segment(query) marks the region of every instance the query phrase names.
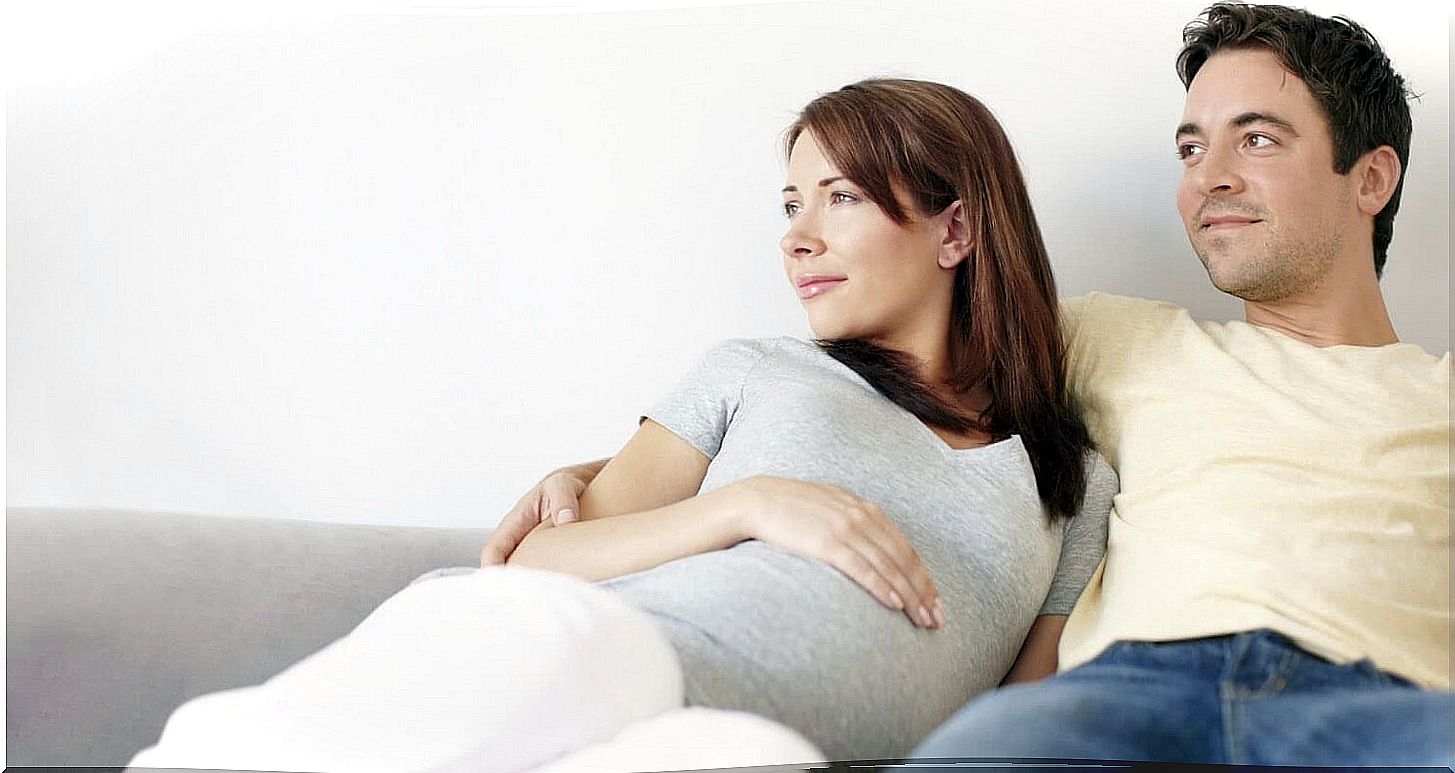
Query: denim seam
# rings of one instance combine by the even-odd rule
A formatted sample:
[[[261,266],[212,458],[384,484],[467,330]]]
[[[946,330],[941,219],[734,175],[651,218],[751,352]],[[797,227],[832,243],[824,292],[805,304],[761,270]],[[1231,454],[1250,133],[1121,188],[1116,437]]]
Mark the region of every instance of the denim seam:
[[[1241,735],[1241,714],[1238,709],[1237,694],[1237,687],[1225,680],[1219,685],[1221,714],[1220,722],[1223,733],[1223,758],[1226,764],[1243,765],[1243,756],[1237,742]]]
[[[1240,743],[1242,735],[1242,713],[1239,706],[1239,701],[1242,690],[1234,677],[1252,645],[1252,637],[1247,635],[1238,635],[1227,643],[1228,654],[1219,681],[1220,700],[1222,712],[1221,722],[1223,730],[1224,758],[1228,764],[1243,764],[1243,756]]]

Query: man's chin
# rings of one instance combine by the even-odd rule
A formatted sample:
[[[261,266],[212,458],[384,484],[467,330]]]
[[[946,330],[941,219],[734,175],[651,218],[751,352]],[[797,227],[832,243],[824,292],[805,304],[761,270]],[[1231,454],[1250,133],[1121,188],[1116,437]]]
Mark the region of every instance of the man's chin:
[[[1210,256],[1205,252],[1199,251],[1199,256],[1213,286],[1218,290],[1246,301],[1258,300],[1258,283],[1251,277],[1247,276],[1246,272],[1237,270],[1226,257]]]
[[[1287,293],[1282,291],[1265,277],[1253,277],[1243,273],[1220,272],[1207,265],[1210,281],[1217,290],[1246,302],[1254,303],[1276,301],[1287,297]]]

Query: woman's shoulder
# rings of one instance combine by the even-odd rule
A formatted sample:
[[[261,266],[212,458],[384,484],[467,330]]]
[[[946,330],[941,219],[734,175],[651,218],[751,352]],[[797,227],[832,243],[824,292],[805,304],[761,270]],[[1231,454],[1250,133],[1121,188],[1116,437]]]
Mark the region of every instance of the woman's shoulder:
[[[1109,490],[1115,494],[1119,486],[1118,475],[1101,453],[1094,449],[1086,451],[1084,458],[1084,465],[1086,472],[1087,490]]]
[[[841,363],[814,342],[790,336],[757,338],[740,338],[724,340],[710,348],[703,358],[701,367],[720,376],[729,372],[741,378],[741,383],[788,383],[820,389],[847,383],[859,388],[870,388],[860,375],[848,366]]]
[[[723,340],[709,348],[703,357],[718,360],[750,360],[755,362],[774,355],[803,356],[822,352],[810,342],[788,336],[757,338],[736,338]]]
[[[720,341],[712,345],[698,358],[696,366],[691,372],[693,378],[717,383],[742,382],[755,374],[761,373],[765,367],[771,368],[774,355],[781,350],[789,339],[783,338],[734,338]]]

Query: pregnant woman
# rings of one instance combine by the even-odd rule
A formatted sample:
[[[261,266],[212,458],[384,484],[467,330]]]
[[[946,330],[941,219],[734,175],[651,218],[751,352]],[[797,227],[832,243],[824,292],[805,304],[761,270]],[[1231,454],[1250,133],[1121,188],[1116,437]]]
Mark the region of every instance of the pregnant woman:
[[[610,736],[633,721],[685,706],[748,711],[791,727],[836,760],[900,757],[977,692],[1053,672],[1061,623],[1102,556],[1115,476],[1095,453],[1067,396],[1054,280],[1018,165],[1001,126],[979,101],[951,87],[920,81],[870,79],[819,97],[806,107],[786,135],[784,267],[817,340],[735,340],[713,347],[671,393],[645,413],[634,435],[581,494],[575,521],[539,524],[510,552],[508,565],[438,573],[391,598],[348,636],[257,688],[205,697],[176,711],[159,745],[133,764],[234,767],[249,738],[277,747],[258,761],[292,770],[339,768],[372,752],[421,770],[489,760],[492,770],[521,770]],[[232,751],[200,751],[224,735]]]

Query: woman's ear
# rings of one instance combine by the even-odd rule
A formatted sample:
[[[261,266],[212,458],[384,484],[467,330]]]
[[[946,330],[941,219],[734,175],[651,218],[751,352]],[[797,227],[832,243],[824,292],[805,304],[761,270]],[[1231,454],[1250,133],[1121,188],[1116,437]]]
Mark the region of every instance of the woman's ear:
[[[935,217],[944,222],[944,236],[939,247],[937,261],[939,266],[946,269],[952,269],[969,256],[972,250],[971,229],[966,217],[965,209],[960,200],[956,200]]]

